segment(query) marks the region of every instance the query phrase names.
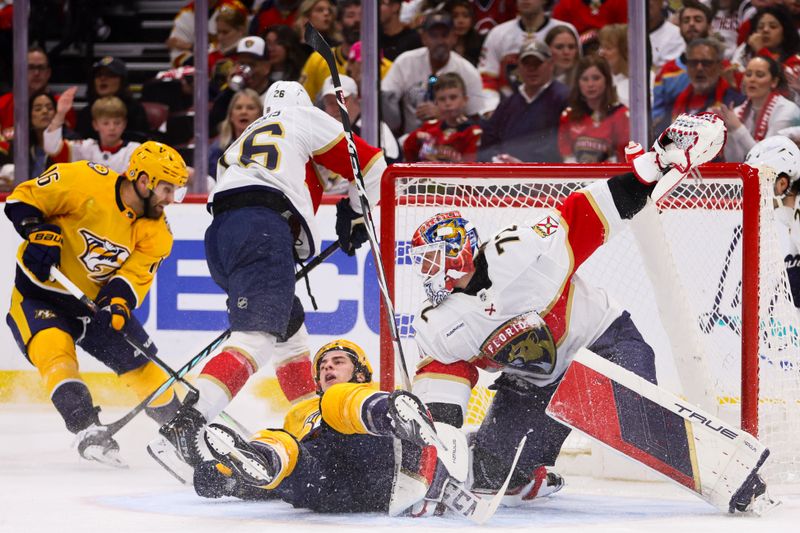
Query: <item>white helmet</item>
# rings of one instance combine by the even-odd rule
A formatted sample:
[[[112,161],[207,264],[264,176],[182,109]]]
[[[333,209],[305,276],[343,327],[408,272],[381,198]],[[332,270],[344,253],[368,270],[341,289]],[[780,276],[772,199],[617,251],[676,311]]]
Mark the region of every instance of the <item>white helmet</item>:
[[[780,135],[774,135],[763,140],[754,145],[748,153],[744,161],[747,164],[754,166],[760,164],[774,169],[779,175],[786,174],[792,183],[800,177],[800,148],[791,140],[788,137]]]
[[[265,95],[263,101],[263,114],[266,115],[270,112],[281,108],[299,106],[312,107],[313,105],[308,94],[302,85],[295,81],[277,81],[270,86]]]

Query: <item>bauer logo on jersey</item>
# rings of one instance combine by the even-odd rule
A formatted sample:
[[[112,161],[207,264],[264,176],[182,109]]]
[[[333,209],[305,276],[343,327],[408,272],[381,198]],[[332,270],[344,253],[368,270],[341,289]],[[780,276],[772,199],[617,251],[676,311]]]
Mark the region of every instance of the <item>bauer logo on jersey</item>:
[[[559,228],[559,224],[557,219],[549,215],[547,215],[533,226],[534,231],[538,234],[543,238],[549,237],[550,236],[557,232]]]
[[[536,313],[531,312],[513,318],[505,322],[491,333],[481,347],[481,354],[488,359],[491,366],[508,370],[515,369],[524,374],[550,375],[556,367],[557,353],[550,329]]]
[[[80,258],[86,269],[90,272],[89,277],[97,282],[103,282],[110,278],[125,262],[130,255],[130,251],[123,247],[108,240],[96,235],[85,229],[79,229],[79,232],[83,237],[86,243],[86,249]]]

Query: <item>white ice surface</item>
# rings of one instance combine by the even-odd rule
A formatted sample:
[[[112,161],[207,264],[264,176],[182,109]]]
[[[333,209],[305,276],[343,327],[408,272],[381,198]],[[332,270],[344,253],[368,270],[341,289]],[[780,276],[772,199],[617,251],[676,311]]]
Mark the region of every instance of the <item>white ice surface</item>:
[[[415,532],[479,528],[452,516],[422,519],[392,518],[379,514],[323,515],[301,510],[280,502],[251,502],[200,499],[191,489],[180,485],[150,459],[144,447],[156,434],[156,424],[142,415],[117,435],[124,456],[132,466],[127,470],[118,470],[82,460],[70,446],[72,438],[51,406],[0,405],[0,532],[18,533],[37,532],[57,533],[126,532],[146,533],[167,532],[194,533],[217,532],[324,532],[328,531]],[[480,530],[497,531],[545,530],[550,531],[678,533],[696,532],[756,533],[762,531],[775,533],[800,531],[800,486],[771,487],[771,492],[782,500],[783,504],[764,517],[725,515],[688,493],[663,482],[621,482],[568,476],[566,488],[552,498],[544,499],[527,508],[502,509]],[[249,425],[256,424],[252,409],[233,414]],[[121,410],[103,411],[103,420],[111,421],[125,412]]]

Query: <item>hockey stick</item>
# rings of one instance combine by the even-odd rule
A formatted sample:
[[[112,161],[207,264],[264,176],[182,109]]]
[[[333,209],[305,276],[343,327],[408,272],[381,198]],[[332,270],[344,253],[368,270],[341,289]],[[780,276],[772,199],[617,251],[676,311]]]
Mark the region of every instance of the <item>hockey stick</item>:
[[[710,333],[713,329],[714,325],[719,321],[736,333],[736,328],[733,320],[730,316],[722,314],[720,309],[725,290],[726,283],[728,276],[728,272],[731,267],[733,255],[743,234],[741,225],[737,225],[734,229],[733,237],[726,254],[713,304],[711,311],[701,314],[698,319],[701,330],[705,333]],[[741,293],[741,282],[740,280],[737,289],[737,293]]]
[[[168,372],[171,376],[152,393],[121,418],[107,425],[109,433],[112,436],[125,426],[137,415],[147,407],[150,402],[162,394],[178,380],[182,378],[219,346],[222,342],[230,336],[231,330],[227,329],[217,337],[184,365],[174,372]],[[337,250],[339,246],[336,240],[295,274],[295,281],[300,280]],[[73,294],[90,308],[97,305],[84,294],[62,273],[58,269],[52,268],[62,277],[73,286],[79,295]]]
[[[129,345],[154,363],[176,380],[181,380],[187,387],[191,391],[195,394],[199,394],[194,386],[177,375],[173,369],[148,348],[153,345],[152,339],[148,337],[146,341],[143,343],[132,337],[123,330],[119,330],[120,335]],[[96,316],[99,311],[97,304],[92,300],[63,273],[54,264],[50,270],[51,276],[73,295],[77,299],[82,303]]]
[[[361,205],[363,215],[374,260],[379,285],[388,316],[391,335],[397,351],[404,388],[411,391],[411,384],[408,370],[396,322],[394,307],[389,294],[379,248],[376,232],[363,178],[353,136],[350,118],[345,105],[344,95],[334,56],[331,48],[321,35],[310,23],[306,23],[305,30],[305,42],[323,57],[329,68],[339,108],[348,149],[350,157],[350,161]]]

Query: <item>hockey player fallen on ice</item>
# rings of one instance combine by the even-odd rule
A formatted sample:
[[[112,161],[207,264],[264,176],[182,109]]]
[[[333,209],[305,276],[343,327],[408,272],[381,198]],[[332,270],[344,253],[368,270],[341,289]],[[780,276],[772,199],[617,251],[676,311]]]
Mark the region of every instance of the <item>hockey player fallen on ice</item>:
[[[19,247],[14,287],[7,322],[21,350],[40,373],[47,393],[70,431],[77,434],[76,445],[82,457],[122,467],[118,445],[101,424],[90,393],[79,372],[75,343],[112,370],[143,400],[168,378],[165,372],[133,349],[118,332],[122,330],[135,338],[148,338],[132,311],[145,299],[159,265],[170,255],[173,239],[164,214],[164,207],[183,198],[188,177],[187,167],[178,152],[163,143],[148,141],[134,150],[124,176],[96,163],[84,161],[54,165],[38,177],[19,184],[7,200],[5,212],[24,241]],[[49,276],[51,266],[57,266],[101,309],[92,321],[88,309]],[[171,388],[151,403],[146,412],[161,425],[172,417],[180,405]]]
[[[781,249],[795,306],[800,308],[800,194],[800,149],[790,138],[780,135],[774,135],[755,144],[747,154],[744,162],[752,166],[762,165],[773,169],[776,173],[774,188],[776,208],[775,215]]]
[[[314,373],[318,396],[295,405],[285,417],[283,429],[259,431],[247,441],[225,426],[212,424],[206,428],[205,440],[217,461],[206,461],[194,469],[194,485],[198,495],[210,498],[230,496],[257,500],[279,498],[295,506],[322,512],[390,512],[397,514],[414,506],[421,511],[425,509],[424,498],[432,497],[431,481],[437,476],[447,475],[440,465],[437,470],[436,449],[425,442],[433,431],[427,411],[413,395],[400,391],[390,394],[378,391],[371,381],[372,369],[364,351],[352,341],[339,339],[322,346],[313,359]],[[401,476],[394,482],[402,463],[403,469],[414,474]],[[396,483],[402,485],[402,490],[392,491]],[[415,422],[409,413],[419,417]]]
[[[161,429],[161,434],[173,444],[186,462],[192,466],[202,459],[198,439],[203,426],[217,416],[239,392],[251,375],[271,360],[281,388],[291,402],[314,395],[314,388],[302,304],[295,294],[295,263],[310,258],[320,250],[320,240],[314,217],[323,191],[322,183],[313,170],[314,164],[321,165],[351,181],[349,195],[337,204],[336,230],[342,250],[350,255],[368,239],[346,143],[341,124],[312,104],[302,85],[296,82],[279,81],[273,84],[265,95],[263,116],[251,124],[220,158],[217,184],[209,196],[209,208],[215,216],[205,235],[206,255],[212,277],[228,296],[228,315],[232,332],[221,352],[210,359],[201,372],[196,385],[200,393],[197,403],[186,402],[176,418]],[[355,142],[370,203],[377,202],[379,180],[386,166],[381,151],[356,138]]]
[[[478,368],[501,373],[492,386],[497,392],[487,414],[471,441],[474,481],[471,489],[477,493],[498,491],[509,465],[517,442],[530,431],[508,494],[514,493],[523,501],[527,498],[520,488],[530,483],[542,465],[552,467],[570,430],[546,415],[544,410],[577,349],[582,346],[656,384],[655,356],[627,312],[617,308],[603,291],[586,283],[576,271],[603,243],[614,237],[631,217],[641,210],[658,182],[669,170],[685,175],[695,166],[712,159],[724,145],[725,131],[722,121],[712,113],[695,116],[681,115],[656,142],[652,150],[633,159],[633,172],[599,181],[569,195],[558,209],[527,224],[507,226],[481,244],[476,229],[457,211],[437,214],[420,225],[413,235],[411,253],[428,298],[414,318],[415,339],[421,357],[412,391],[428,406],[434,419],[461,427],[470,395],[478,379]]]

